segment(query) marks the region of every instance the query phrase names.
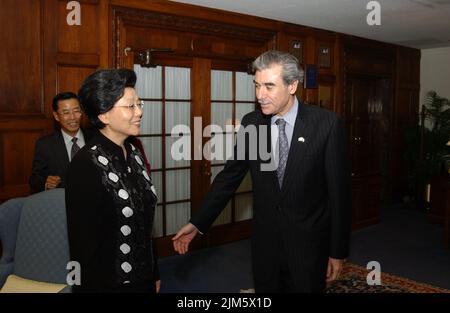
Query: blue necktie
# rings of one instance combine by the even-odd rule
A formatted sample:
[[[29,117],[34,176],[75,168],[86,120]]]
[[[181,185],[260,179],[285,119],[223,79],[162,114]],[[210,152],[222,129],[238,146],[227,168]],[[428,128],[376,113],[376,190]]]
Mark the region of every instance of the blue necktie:
[[[286,122],[285,120],[280,118],[275,123],[277,124],[279,132],[278,142],[279,154],[279,163],[277,169],[277,175],[279,183],[280,189],[282,186],[283,180],[287,161],[289,152],[289,145],[287,137],[285,130]]]

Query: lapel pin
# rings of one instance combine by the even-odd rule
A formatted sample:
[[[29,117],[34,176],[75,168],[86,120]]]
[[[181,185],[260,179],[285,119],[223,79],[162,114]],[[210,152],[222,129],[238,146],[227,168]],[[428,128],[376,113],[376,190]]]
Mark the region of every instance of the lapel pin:
[[[303,137],[299,137],[298,140],[300,142],[305,142],[305,138]]]

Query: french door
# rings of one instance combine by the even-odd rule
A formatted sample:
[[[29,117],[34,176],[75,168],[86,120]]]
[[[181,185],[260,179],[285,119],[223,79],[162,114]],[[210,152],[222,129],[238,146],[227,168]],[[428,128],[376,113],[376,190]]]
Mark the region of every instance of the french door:
[[[226,159],[230,155],[236,132],[244,115],[254,109],[255,103],[253,76],[232,64],[223,64],[217,65],[208,58],[158,58],[158,66],[154,68],[146,68],[132,62],[126,62],[137,74],[136,91],[145,104],[140,138],[151,167],[151,176],[157,192],[158,200],[154,226],[154,236],[157,240],[160,256],[173,254],[170,240],[180,227],[186,224],[199,207],[214,178],[224,166]],[[248,174],[225,209],[217,219],[211,231],[205,236],[201,236],[193,242],[193,248],[218,244],[247,237],[250,232],[250,224],[253,215],[251,181]],[[173,145],[181,143],[185,149],[180,157],[178,149],[172,150]],[[211,132],[204,129],[212,124],[216,125],[211,128]]]

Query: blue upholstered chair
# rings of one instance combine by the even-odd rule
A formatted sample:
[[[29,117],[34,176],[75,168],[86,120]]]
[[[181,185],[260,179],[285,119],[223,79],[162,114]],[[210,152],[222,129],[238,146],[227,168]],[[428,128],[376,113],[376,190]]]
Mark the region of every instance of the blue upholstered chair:
[[[17,233],[18,226],[21,212],[24,201],[25,198],[14,198],[0,205],[0,239],[2,246],[2,255],[0,259],[0,288],[2,287],[7,277],[13,270],[13,264]]]
[[[57,284],[66,284],[66,276],[68,272],[66,268],[69,261],[69,253],[64,189],[58,188],[35,194],[28,197],[9,200],[0,206],[0,239],[3,244],[3,255],[0,261],[0,289],[3,285],[6,277],[11,274],[27,280]],[[71,289],[67,287],[62,291],[67,293]]]

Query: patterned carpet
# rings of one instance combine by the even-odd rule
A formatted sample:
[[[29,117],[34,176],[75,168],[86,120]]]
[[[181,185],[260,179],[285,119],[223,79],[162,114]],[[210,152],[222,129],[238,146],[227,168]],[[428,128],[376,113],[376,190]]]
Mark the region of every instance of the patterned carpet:
[[[326,290],[327,293],[450,293],[450,290],[418,282],[397,276],[384,273],[381,273],[381,285],[377,285],[371,286],[367,284],[366,278],[370,271],[363,267],[351,263],[347,263],[341,275],[340,279],[330,284],[329,285]]]
[[[381,285],[377,285],[371,286],[367,284],[366,278],[370,271],[363,267],[350,263],[346,263],[340,278],[327,286],[326,293],[450,293],[450,290],[433,286],[397,276],[384,273],[381,273]],[[241,289],[241,293],[251,293],[255,291],[252,289]]]

